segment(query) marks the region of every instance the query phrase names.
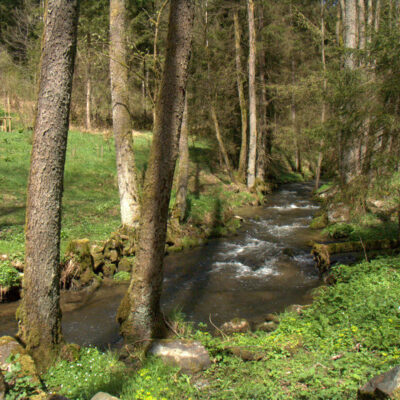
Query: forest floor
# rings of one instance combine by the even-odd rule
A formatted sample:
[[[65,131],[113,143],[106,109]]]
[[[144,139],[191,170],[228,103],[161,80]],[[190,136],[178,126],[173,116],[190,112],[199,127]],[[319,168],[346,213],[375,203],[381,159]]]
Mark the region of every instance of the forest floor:
[[[211,354],[213,364],[207,371],[191,376],[179,373],[177,368],[165,366],[158,359],[148,358],[132,370],[119,361],[117,353],[102,353],[92,348],[82,348],[78,359],[74,362],[59,361],[43,378],[48,388],[64,394],[70,399],[89,399],[99,391],[104,391],[125,399],[253,399],[357,399],[357,389],[375,375],[387,371],[399,363],[400,352],[399,341],[400,315],[400,257],[385,257],[351,266],[342,265],[333,267],[336,285],[316,289],[314,302],[297,312],[286,312],[279,315],[280,324],[274,332],[268,333],[259,331],[216,337],[206,331],[178,321],[175,328],[184,337],[201,341]],[[245,361],[239,354],[245,354]]]

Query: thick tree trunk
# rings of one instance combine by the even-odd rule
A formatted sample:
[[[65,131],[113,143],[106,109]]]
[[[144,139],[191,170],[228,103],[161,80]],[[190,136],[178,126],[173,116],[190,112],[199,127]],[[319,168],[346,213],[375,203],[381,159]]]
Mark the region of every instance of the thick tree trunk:
[[[352,70],[356,67],[355,60],[355,56],[354,51],[357,46],[356,38],[357,18],[357,13],[356,0],[345,0],[345,9],[344,32],[344,45],[346,50],[345,61],[345,65],[348,69]]]
[[[246,170],[247,152],[247,126],[248,122],[247,113],[247,108],[243,85],[244,73],[242,68],[241,57],[242,52],[241,49],[241,34],[240,29],[238,11],[236,7],[234,10],[234,20],[235,42],[235,48],[236,70],[238,92],[240,109],[241,113],[241,144],[239,162],[238,171],[239,179],[242,180],[244,179]]]
[[[358,25],[359,29],[359,37],[358,46],[360,50],[365,50],[366,46],[366,22],[365,17],[366,19],[365,8],[365,1],[363,0],[358,0],[358,11],[359,9],[358,17],[359,21]]]
[[[128,101],[128,74],[126,60],[125,32],[126,22],[126,7],[125,0],[110,0],[110,66],[112,109],[113,127],[115,139],[117,171],[120,201],[121,221],[122,225],[132,229],[137,224],[139,217],[138,181],[137,179],[133,146],[131,120]]]
[[[69,120],[69,115],[76,43],[78,8],[78,0],[48,0],[44,23],[44,32],[40,68],[40,77],[36,119],[34,131],[27,199],[25,268],[24,273],[22,302],[18,311],[19,327],[18,335],[41,368],[45,368],[55,357],[62,339],[61,328],[61,312],[59,302],[59,291],[60,269],[59,262],[61,215],[61,206],[63,187],[63,179]]]
[[[185,218],[188,186],[189,176],[189,157],[188,134],[188,105],[187,94],[186,92],[184,110],[182,121],[180,138],[179,145],[179,168],[177,182],[177,190],[176,197],[175,214],[181,222]]]
[[[257,134],[257,121],[256,98],[256,84],[255,80],[256,70],[256,36],[254,16],[254,0],[247,0],[249,31],[249,122],[250,120],[249,129],[249,151],[247,175],[247,187],[251,188],[255,185],[256,169]]]
[[[148,168],[146,172],[143,194],[143,203],[135,266],[129,288],[120,306],[118,313],[118,320],[121,325],[121,332],[126,340],[144,346],[148,340],[163,334],[164,324],[160,309],[160,300],[163,276],[163,267],[169,203],[175,166],[178,153],[179,135],[184,108],[184,101],[192,34],[192,28],[194,17],[194,0],[171,0],[166,56],[157,108],[153,140],[150,155]]]
[[[268,120],[267,109],[268,105],[265,72],[265,51],[263,46],[259,53],[259,82],[261,90],[260,91],[260,119],[258,136],[256,177],[260,182],[264,182],[265,179],[268,161],[271,155],[270,153],[272,144],[272,130],[268,128]],[[264,27],[264,18],[262,5],[259,8],[259,26],[260,32]]]

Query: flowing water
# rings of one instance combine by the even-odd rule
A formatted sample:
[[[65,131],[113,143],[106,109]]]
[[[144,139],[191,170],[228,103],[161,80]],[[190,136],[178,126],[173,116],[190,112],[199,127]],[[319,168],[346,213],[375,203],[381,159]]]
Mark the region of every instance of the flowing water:
[[[268,197],[267,203],[262,207],[243,209],[239,214],[245,219],[241,230],[235,237],[213,240],[206,245],[166,257],[164,285],[162,297],[162,308],[166,314],[177,308],[182,311],[190,321],[218,325],[235,317],[241,317],[256,321],[261,320],[266,313],[279,312],[291,304],[305,304],[311,301],[310,290],[320,284],[307,243],[312,239],[314,234],[308,227],[313,214],[319,207],[310,200],[312,184],[296,183],[285,185]],[[118,327],[115,321],[116,309],[128,285],[118,285],[99,289],[81,308],[63,314],[63,331],[67,340],[86,345],[111,346],[119,340]],[[16,325],[13,316],[17,303],[0,305],[0,335],[16,333]]]

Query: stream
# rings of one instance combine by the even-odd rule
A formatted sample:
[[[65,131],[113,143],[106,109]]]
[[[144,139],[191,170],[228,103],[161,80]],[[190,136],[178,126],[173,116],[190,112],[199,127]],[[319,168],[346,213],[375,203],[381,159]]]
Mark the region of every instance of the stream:
[[[242,227],[235,237],[212,240],[206,245],[166,257],[165,261],[164,284],[161,302],[163,311],[167,314],[173,310],[181,310],[190,322],[220,325],[224,322],[236,317],[246,318],[256,322],[261,321],[267,313],[283,311],[290,304],[306,304],[311,301],[310,290],[321,284],[307,243],[318,235],[307,227],[319,206],[310,200],[311,192],[313,187],[311,183],[294,183],[284,185],[268,197],[265,206],[244,208],[238,213],[244,220]],[[93,345],[103,347],[113,346],[119,341],[118,328],[115,317],[118,306],[127,287],[127,284],[100,287],[83,306],[75,310],[63,313],[63,332],[66,340],[83,345]],[[14,316],[18,303],[0,304],[0,336],[7,334],[15,334],[17,328]]]

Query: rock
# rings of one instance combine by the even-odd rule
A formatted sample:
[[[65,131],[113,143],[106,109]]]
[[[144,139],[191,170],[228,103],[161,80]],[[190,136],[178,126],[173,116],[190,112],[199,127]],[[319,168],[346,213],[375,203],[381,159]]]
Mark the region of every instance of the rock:
[[[206,369],[211,366],[211,360],[208,352],[200,342],[180,339],[182,340],[159,340],[154,342],[149,351],[152,354],[159,357],[168,365],[176,366],[180,367],[183,373],[192,374]]]
[[[3,375],[0,369],[0,400],[4,400],[5,398],[5,393],[6,395],[7,386]]]
[[[59,357],[63,360],[70,362],[75,362],[79,359],[81,347],[77,344],[71,343],[67,343],[62,346]]]
[[[241,358],[244,361],[260,361],[266,355],[260,352],[255,352],[243,346],[233,346],[228,348],[227,349],[227,350],[236,356]]]
[[[294,255],[294,250],[290,248],[284,248],[282,251],[283,254],[289,257],[293,257]]]
[[[250,323],[245,319],[237,318],[235,318],[228,322],[225,322],[220,328],[220,330],[224,333],[228,335],[235,333],[244,333],[250,331]]]
[[[395,400],[400,399],[400,366],[397,366],[392,369],[388,371],[373,378],[358,390],[358,400],[377,399],[391,399]]]
[[[108,261],[107,261],[104,266],[103,265],[102,271],[105,277],[112,277],[116,271],[116,265]]]
[[[9,371],[13,363],[6,360],[11,356],[15,356],[16,358],[15,362],[20,363],[21,369],[16,376],[20,377],[31,377],[32,382],[36,383],[40,383],[39,376],[34,362],[31,356],[29,356],[27,352],[14,338],[8,336],[4,336],[0,338],[0,369],[4,370]]]
[[[344,204],[345,203],[340,203],[338,204],[332,204],[329,208],[327,214],[328,219],[330,223],[347,222],[350,220],[350,207]]]
[[[118,398],[111,395],[107,393],[103,392],[100,392],[91,398],[91,400],[119,400]]]
[[[110,250],[107,254],[107,258],[113,263],[118,261],[119,257],[119,255],[117,251],[118,250]]]
[[[277,324],[279,324],[280,320],[279,321],[279,316],[271,313],[268,313],[265,317],[265,321],[272,321],[276,323]]]
[[[299,315],[301,315],[305,306],[300,305],[296,304],[292,304],[286,308],[286,311],[291,312],[293,312]]]
[[[17,259],[16,259],[12,261],[11,264],[14,268],[21,272],[24,270],[24,263],[21,261]]]
[[[312,229],[316,230],[325,228],[328,224],[329,221],[328,216],[326,213],[323,213],[322,215],[314,217],[310,224],[310,229]]]
[[[119,272],[123,271],[128,272],[130,273],[132,269],[132,264],[128,257],[123,257],[119,262],[117,271]]]
[[[256,326],[256,330],[266,332],[271,332],[275,331],[278,327],[278,326],[275,322],[271,321],[267,321],[269,322],[264,322],[259,324]]]

